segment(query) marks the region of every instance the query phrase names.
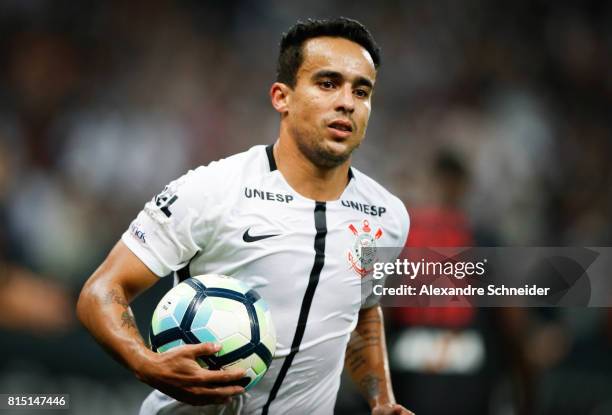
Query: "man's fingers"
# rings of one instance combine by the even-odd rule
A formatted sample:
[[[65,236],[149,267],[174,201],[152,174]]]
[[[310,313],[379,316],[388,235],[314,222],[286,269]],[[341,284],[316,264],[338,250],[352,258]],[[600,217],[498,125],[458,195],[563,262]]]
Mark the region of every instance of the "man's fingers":
[[[201,356],[206,356],[211,355],[221,350],[221,345],[214,343],[201,343],[197,344],[191,344],[182,346],[182,350],[187,353],[194,358]]]
[[[400,405],[396,405],[396,410],[395,414],[400,415],[415,415],[414,413],[404,407]]]
[[[401,405],[397,404],[386,404],[384,405],[375,407],[372,413],[374,415],[416,415]]]
[[[221,384],[239,381],[243,378],[246,374],[245,370],[241,369],[214,370],[213,370],[202,369],[200,378],[202,384],[220,383]]]
[[[244,388],[237,386],[219,386],[215,387],[194,387],[189,389],[192,394],[210,398],[219,399],[224,399],[240,394],[244,392]]]
[[[391,412],[395,415],[416,415],[401,405],[397,404],[396,404],[394,405],[393,406],[393,412]]]

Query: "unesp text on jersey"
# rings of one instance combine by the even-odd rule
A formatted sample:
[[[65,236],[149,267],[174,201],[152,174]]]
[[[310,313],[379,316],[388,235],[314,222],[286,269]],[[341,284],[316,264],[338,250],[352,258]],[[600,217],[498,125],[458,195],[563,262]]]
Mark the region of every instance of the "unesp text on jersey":
[[[263,200],[282,202],[289,203],[294,199],[293,195],[276,193],[245,187],[244,189],[244,193],[247,198],[259,198]]]
[[[342,200],[341,203],[343,206],[352,208],[360,212],[374,216],[380,217],[385,213],[387,209],[385,207],[372,205],[351,201],[346,200]]]

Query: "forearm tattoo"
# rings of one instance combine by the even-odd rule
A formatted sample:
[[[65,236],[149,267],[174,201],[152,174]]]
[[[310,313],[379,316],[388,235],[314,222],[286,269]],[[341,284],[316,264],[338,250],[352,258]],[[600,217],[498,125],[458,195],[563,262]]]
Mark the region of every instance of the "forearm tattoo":
[[[366,349],[373,347],[378,347],[381,343],[381,335],[379,327],[374,327],[370,328],[365,328],[358,333],[356,332],[352,335],[347,347],[345,362],[348,369],[352,372],[356,372],[368,363],[365,356]]]
[[[127,308],[129,305],[127,301],[124,296],[120,295],[118,291],[115,289],[111,289],[106,295],[104,299],[104,304],[107,305],[114,304],[112,303],[118,304]]]
[[[121,315],[121,326],[130,329],[138,329],[133,315],[129,307],[129,304],[125,298],[115,289],[111,289],[106,295],[104,299],[104,305],[117,304],[122,307],[123,311]]]
[[[379,396],[380,392],[380,387],[381,379],[373,375],[369,374],[362,378],[359,384],[360,389],[364,392],[367,399],[374,399]]]
[[[130,311],[131,310],[127,310],[122,313],[122,327],[126,327],[132,329],[137,329],[137,326],[134,317]]]
[[[359,320],[357,328],[352,334],[347,347],[345,362],[347,368],[352,375],[363,394],[368,400],[374,400],[380,396],[383,379],[377,372],[377,366],[380,364],[378,355],[379,351],[374,349],[380,348],[383,342],[382,323],[379,316],[365,316]]]

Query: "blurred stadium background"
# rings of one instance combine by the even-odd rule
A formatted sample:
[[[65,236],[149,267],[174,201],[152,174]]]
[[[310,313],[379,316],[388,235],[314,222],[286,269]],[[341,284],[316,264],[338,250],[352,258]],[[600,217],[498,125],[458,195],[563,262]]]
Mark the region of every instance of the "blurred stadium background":
[[[73,310],[78,290],[143,205],[168,182],[190,168],[277,138],[278,117],[268,103],[267,89],[273,83],[279,35],[299,18],[345,15],[368,25],[382,47],[383,57],[367,139],[354,163],[405,200],[421,243],[534,246],[555,245],[609,246],[612,242],[612,3],[604,1],[415,1],[311,0],[304,4],[279,1],[126,1],[2,0],[0,8],[0,392],[71,393],[73,414],[134,414],[148,389],[111,360],[76,323]],[[436,401],[442,413],[503,414],[526,413],[612,415],[612,313],[607,309],[530,310],[514,318],[527,369],[500,351],[488,339],[479,370],[487,376],[411,367],[394,343],[417,319],[400,315],[389,324],[393,371],[398,377],[396,393],[404,405],[419,410],[418,400]],[[491,310],[479,310],[480,319],[470,321],[469,333],[495,339],[498,330]],[[136,302],[136,313],[145,330],[151,307],[170,282],[169,278]],[[337,413],[367,413],[349,384],[342,387]],[[531,406],[512,384],[527,371]],[[469,400],[482,402],[481,409],[461,409]]]

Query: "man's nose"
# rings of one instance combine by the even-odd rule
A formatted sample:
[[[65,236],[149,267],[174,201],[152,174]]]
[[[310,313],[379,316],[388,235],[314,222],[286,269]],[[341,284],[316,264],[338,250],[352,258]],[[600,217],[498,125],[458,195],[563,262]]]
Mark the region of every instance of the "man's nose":
[[[348,113],[354,112],[355,106],[355,100],[351,86],[347,84],[341,88],[338,94],[337,98],[336,107],[336,111],[340,111]]]

